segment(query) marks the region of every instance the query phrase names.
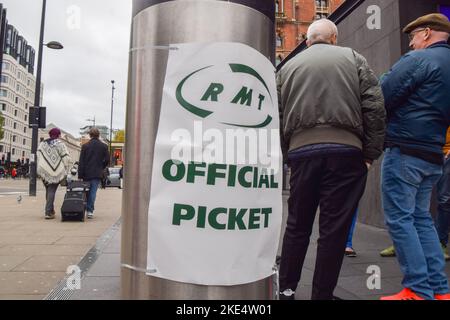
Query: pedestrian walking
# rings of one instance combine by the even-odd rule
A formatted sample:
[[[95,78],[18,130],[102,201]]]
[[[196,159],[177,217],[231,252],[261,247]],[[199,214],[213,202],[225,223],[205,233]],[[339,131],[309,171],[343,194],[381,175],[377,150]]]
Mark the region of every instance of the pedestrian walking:
[[[107,145],[103,143],[99,140],[100,134],[98,128],[93,128],[88,132],[91,139],[89,142],[82,146],[82,148],[79,161],[78,174],[79,179],[89,182],[90,186],[87,202],[87,215],[88,219],[92,219],[94,217],[95,203],[97,191],[103,177],[104,171],[109,166],[109,154]]]
[[[447,17],[441,14],[431,14],[419,18],[402,30],[409,35],[411,51],[400,59],[383,79],[382,84],[388,118],[385,152],[382,168],[382,199],[385,218],[395,248],[395,252],[404,276],[402,284],[404,288],[399,294],[381,298],[385,300],[430,300],[434,299],[445,300],[450,298],[447,278],[444,270],[445,262],[438,235],[429,210],[432,191],[433,187],[442,175],[443,157],[442,150],[446,140],[446,133],[450,123],[450,47],[447,43],[450,35],[450,23]]]
[[[39,146],[37,152],[37,176],[41,178],[46,189],[45,219],[54,219],[55,217],[54,202],[57,189],[60,183],[66,178],[71,163],[71,159],[65,144],[60,139],[61,131],[57,128],[52,128],[49,133],[49,139],[42,141]]]
[[[289,214],[283,242],[280,270],[280,299],[293,299],[300,278],[312,231],[313,224],[317,210],[320,204],[320,237],[318,241],[316,264],[313,281],[312,300],[332,300],[344,256],[347,237],[360,199],[365,189],[368,169],[374,160],[382,154],[385,128],[385,114],[383,97],[379,82],[363,56],[351,49],[337,46],[338,31],[336,25],[328,19],[315,21],[308,29],[307,49],[288,62],[277,74],[277,84],[279,96],[282,131],[282,149],[291,169],[291,195],[289,201]]]

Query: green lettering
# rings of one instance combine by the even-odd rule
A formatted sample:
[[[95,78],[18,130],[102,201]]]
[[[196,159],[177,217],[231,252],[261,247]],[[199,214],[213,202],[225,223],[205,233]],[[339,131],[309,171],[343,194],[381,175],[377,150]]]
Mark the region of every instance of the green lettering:
[[[260,213],[261,209],[250,209],[249,216],[249,224],[248,226],[249,230],[256,229],[258,229],[260,226],[259,221],[260,223],[260,216],[256,214]]]
[[[227,213],[227,209],[225,208],[217,208],[215,209],[214,209],[210,212],[208,217],[208,221],[212,228],[219,230],[224,230],[226,229],[226,225],[224,224],[220,224],[217,220],[218,215]]]
[[[248,173],[253,171],[253,168],[249,166],[246,166],[241,169],[238,174],[238,180],[240,185],[245,188],[250,188],[252,187],[251,183],[245,180],[245,175]]]
[[[175,204],[174,207],[172,224],[178,226],[180,226],[182,220],[192,220],[195,216],[195,208],[189,205],[177,204]],[[184,214],[182,213],[184,210]]]
[[[169,160],[164,163],[162,170],[162,173],[165,179],[172,182],[177,182],[183,179],[184,176],[186,171],[185,165],[181,162],[172,160]],[[175,175],[172,175],[171,170],[174,165],[175,165],[177,170]]]
[[[261,110],[263,101],[265,100],[265,96],[264,96],[260,94],[259,97],[259,103],[258,110]]]
[[[204,230],[206,223],[206,216],[207,208],[203,206],[200,206],[198,211],[197,226],[199,228],[203,228]]]
[[[252,97],[253,91],[251,88],[250,91],[247,87],[243,87],[232,101],[231,103],[236,104],[239,102],[242,105],[246,104],[247,106],[251,106],[252,101]]]
[[[270,185],[272,189],[277,189],[279,185],[278,184],[275,180],[275,175],[271,175],[270,178],[271,176],[270,181]]]
[[[227,166],[223,164],[212,164],[210,165],[209,165],[207,177],[207,184],[210,185],[215,185],[216,182],[216,178],[226,178],[226,173],[224,172],[219,172],[216,170],[225,170],[226,172]]]
[[[266,188],[270,188],[269,181],[269,176],[265,174],[261,176],[260,179],[259,183],[258,188],[262,188],[264,184]]]
[[[201,101],[209,101],[207,100],[211,99],[211,101],[217,102],[218,100],[218,96],[223,92],[224,88],[224,87],[222,84],[218,83],[212,83],[207,90],[201,99]]]
[[[228,187],[234,187],[236,184],[237,166],[235,165],[231,165],[229,166],[228,177]]]
[[[228,219],[228,230],[236,230],[236,223],[237,225],[239,230],[246,230],[246,227],[244,222],[243,219],[244,216],[247,211],[247,209],[243,209],[239,210],[239,212],[237,215],[237,209],[230,209]]]
[[[264,215],[264,228],[268,228],[269,224],[269,215],[272,214],[272,208],[264,208],[260,211],[262,211],[262,215]]]
[[[192,162],[188,164],[187,182],[190,183],[195,183],[195,177],[197,176],[204,177],[205,175],[205,171],[200,171],[196,169],[201,168],[206,168],[206,163],[196,163]]]
[[[253,170],[253,183],[252,187],[255,188],[257,188],[258,184],[258,167],[255,167]]]

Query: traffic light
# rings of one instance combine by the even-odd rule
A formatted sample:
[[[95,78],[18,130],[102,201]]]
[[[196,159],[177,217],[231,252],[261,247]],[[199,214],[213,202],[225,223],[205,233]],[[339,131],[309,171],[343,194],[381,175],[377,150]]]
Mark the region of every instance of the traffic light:
[[[46,108],[44,107],[30,107],[29,110],[30,110],[29,123],[29,128],[30,128],[34,127],[37,123],[39,129],[40,128],[45,129],[46,127]]]

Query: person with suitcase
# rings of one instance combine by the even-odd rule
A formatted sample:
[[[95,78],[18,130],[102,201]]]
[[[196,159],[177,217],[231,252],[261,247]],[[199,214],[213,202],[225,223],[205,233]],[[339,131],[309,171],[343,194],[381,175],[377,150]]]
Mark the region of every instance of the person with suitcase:
[[[79,179],[89,183],[89,190],[87,202],[87,218],[92,220],[94,211],[94,206],[96,198],[96,194],[103,175],[104,170],[108,167],[110,157],[107,144],[102,143],[99,139],[100,133],[97,128],[93,128],[88,132],[91,139],[89,142],[82,146],[79,162],[78,175]]]
[[[55,218],[54,202],[57,189],[59,185],[66,177],[70,167],[71,159],[68,151],[64,143],[60,139],[61,131],[57,128],[52,128],[49,133],[50,138],[41,142],[37,151],[37,174],[43,182],[46,189],[45,219],[49,220]]]

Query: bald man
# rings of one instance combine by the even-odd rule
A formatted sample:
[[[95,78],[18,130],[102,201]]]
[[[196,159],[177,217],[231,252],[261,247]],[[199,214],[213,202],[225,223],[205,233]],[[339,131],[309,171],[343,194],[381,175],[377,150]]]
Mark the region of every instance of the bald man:
[[[334,22],[324,19],[312,24],[308,30],[307,49],[288,62],[277,74],[277,80],[282,128],[282,142],[285,158],[291,168],[291,195],[289,201],[289,214],[284,238],[280,268],[280,299],[293,299],[297,288],[309,242],[316,213],[320,204],[320,237],[318,241],[317,255],[312,294],[312,300],[332,300],[343,260],[347,237],[360,199],[365,189],[367,174],[372,162],[382,154],[385,126],[384,101],[378,79],[370,68],[365,58],[350,48],[337,47],[338,31]]]

